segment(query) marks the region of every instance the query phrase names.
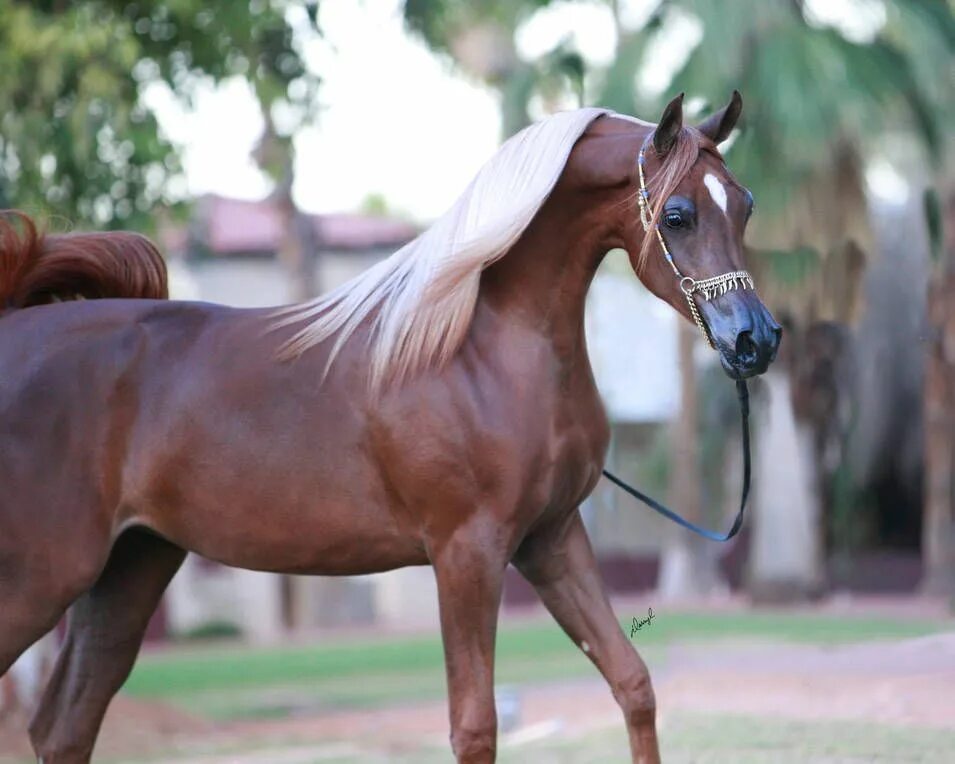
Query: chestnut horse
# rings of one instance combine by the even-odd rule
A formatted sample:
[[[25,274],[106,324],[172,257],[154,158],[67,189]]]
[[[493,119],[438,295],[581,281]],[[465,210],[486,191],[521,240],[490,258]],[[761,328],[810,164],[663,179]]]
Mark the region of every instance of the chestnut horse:
[[[644,146],[652,213],[682,274],[698,279],[742,269],[742,238],[752,198],[729,174],[716,148],[736,122],[741,103],[736,93],[731,103],[696,127],[683,126],[682,96],[670,103],[657,126],[595,108],[563,113],[532,126],[503,145],[451,210],[418,239],[339,290],[312,303],[276,310],[242,310],[207,304],[167,301],[163,263],[149,241],[131,234],[38,235],[28,219],[9,215],[0,232],[0,672],[71,609],[67,634],[56,667],[29,730],[34,750],[44,764],[88,761],[107,705],[133,666],[147,621],[188,550],[232,566],[283,573],[349,575],[431,564],[436,576],[449,691],[451,742],[459,762],[492,762],[497,748],[492,665],[504,568],[513,561],[575,644],[605,677],[624,714],[634,762],[659,761],[653,691],[647,669],[612,613],[578,509],[600,476],[609,438],[608,422],[593,379],[584,339],[584,302],[594,272],[608,249],[625,248],[643,285],[689,319],[688,302],[653,236],[646,236],[637,211],[637,157]],[[743,378],[766,370],[779,342],[779,329],[753,290],[735,290],[698,303],[712,339],[731,375]]]

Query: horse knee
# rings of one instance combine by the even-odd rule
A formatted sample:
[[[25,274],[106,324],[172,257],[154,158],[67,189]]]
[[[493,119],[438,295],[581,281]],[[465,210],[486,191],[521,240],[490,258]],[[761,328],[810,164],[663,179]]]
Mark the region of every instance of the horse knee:
[[[644,667],[635,671],[613,688],[614,696],[623,711],[629,725],[634,726],[640,726],[654,723],[656,708],[656,700],[648,670]]]
[[[470,764],[481,764],[494,761],[496,753],[497,726],[495,713],[493,706],[488,709],[483,709],[478,713],[468,714],[466,718],[452,725],[451,738],[452,748],[456,757],[459,762]]]
[[[496,725],[490,725],[459,727],[452,732],[451,737],[452,748],[459,763],[464,764],[481,764],[494,761],[496,754]]]

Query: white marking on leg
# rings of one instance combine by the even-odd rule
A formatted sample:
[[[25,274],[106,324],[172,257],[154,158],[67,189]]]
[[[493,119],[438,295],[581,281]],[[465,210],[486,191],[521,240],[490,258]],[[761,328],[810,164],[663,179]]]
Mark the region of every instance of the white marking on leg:
[[[590,649],[589,645],[586,641],[582,641],[581,644],[581,648],[585,653],[589,653]]]
[[[711,173],[707,173],[704,177],[704,183],[714,201],[723,212],[725,214],[727,210],[727,196],[725,188],[717,177]]]

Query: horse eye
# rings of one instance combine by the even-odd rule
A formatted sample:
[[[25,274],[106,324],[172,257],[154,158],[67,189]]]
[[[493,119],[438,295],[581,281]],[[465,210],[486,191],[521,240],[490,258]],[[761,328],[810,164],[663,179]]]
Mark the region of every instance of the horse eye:
[[[683,216],[678,212],[675,211],[665,212],[664,218],[664,222],[667,227],[671,229],[680,229],[683,225]]]

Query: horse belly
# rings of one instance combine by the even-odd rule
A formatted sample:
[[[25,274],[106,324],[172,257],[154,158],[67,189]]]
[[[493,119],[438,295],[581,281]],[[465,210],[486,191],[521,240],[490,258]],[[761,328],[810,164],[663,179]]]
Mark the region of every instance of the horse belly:
[[[298,534],[256,541],[252,544],[244,543],[241,549],[229,548],[220,541],[209,545],[203,556],[233,567],[281,573],[316,575],[362,575],[386,571],[408,566],[430,564],[422,546],[409,539],[392,538],[376,533],[351,533],[339,539],[321,527],[316,534],[305,538]],[[200,554],[205,544],[198,543]]]
[[[341,427],[341,415],[336,422],[341,440],[320,428],[295,430],[288,422],[251,421],[239,411],[221,410],[216,424],[187,422],[143,444],[148,453],[133,462],[130,472],[136,476],[128,492],[130,512],[123,522],[145,524],[185,548],[228,565],[259,570],[317,574],[362,574],[428,562],[414,528],[398,522],[372,463],[365,456],[357,434]],[[154,441],[180,444],[170,453],[155,453]]]
[[[125,523],[142,523],[187,549],[228,565],[257,570],[331,575],[371,573],[408,565],[428,563],[421,544],[412,529],[399,527],[375,486],[376,480],[361,460],[344,453],[339,459],[320,460],[306,473],[289,465],[288,459],[277,458],[276,446],[263,445],[249,453],[233,446],[226,457],[221,449],[202,449],[178,464],[168,463],[159,470],[161,477],[149,481],[149,492],[138,501]]]

